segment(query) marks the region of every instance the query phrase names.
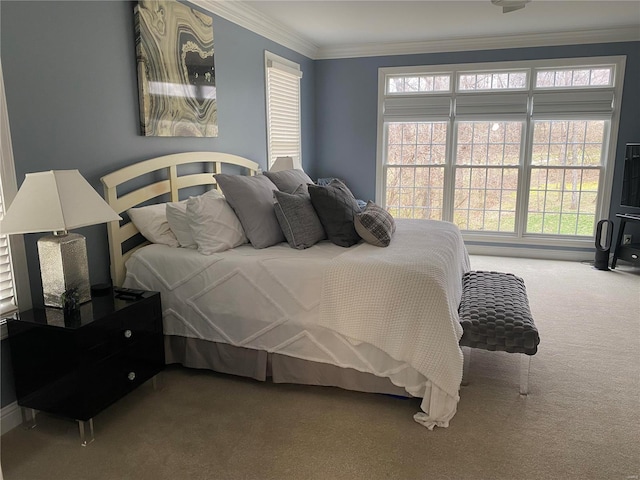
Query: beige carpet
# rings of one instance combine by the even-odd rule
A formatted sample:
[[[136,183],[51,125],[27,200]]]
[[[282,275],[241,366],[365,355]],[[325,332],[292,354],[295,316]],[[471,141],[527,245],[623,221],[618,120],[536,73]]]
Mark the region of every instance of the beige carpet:
[[[429,431],[412,420],[420,401],[327,388],[262,383],[229,376],[172,367],[162,374],[160,391],[145,385],[95,418],[96,442],[85,448],[80,447],[76,423],[40,413],[35,430],[14,429],[1,438],[1,461],[5,480],[85,479],[89,480],[276,479],[636,479],[640,474],[640,357],[640,270],[625,265],[612,272],[599,271],[580,263],[473,256],[472,268],[514,272],[525,279],[533,313],[541,335],[540,351],[532,360],[529,397],[518,396],[519,356],[474,350],[468,386],[462,388],[458,411],[449,428]]]

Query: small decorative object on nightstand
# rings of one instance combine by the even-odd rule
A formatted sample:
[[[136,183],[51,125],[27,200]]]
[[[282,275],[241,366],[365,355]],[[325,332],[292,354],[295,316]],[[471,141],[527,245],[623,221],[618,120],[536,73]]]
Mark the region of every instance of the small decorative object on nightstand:
[[[63,293],[62,298],[63,311],[65,324],[73,325],[78,323],[81,319],[80,306],[80,296],[78,290],[75,288],[71,288]]]
[[[20,313],[18,317],[7,322],[18,404],[22,407],[24,422],[35,426],[35,410],[37,410],[78,420],[82,446],[93,441],[93,417],[144,382],[156,376],[165,366],[160,294],[156,292],[143,292],[134,297],[118,298],[114,294],[95,297],[89,302],[77,306],[70,321],[65,310],[50,308],[38,308]],[[75,296],[72,291],[64,294],[69,299]]]

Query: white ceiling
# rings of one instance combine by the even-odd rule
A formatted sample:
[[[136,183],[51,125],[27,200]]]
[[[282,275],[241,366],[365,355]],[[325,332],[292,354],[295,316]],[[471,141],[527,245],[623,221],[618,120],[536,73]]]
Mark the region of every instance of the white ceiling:
[[[228,4],[242,4],[243,11],[256,14],[261,24],[269,23],[272,29],[278,30],[317,50],[316,58],[351,56],[349,52],[360,55],[375,54],[382,46],[395,47],[388,53],[400,53],[401,46],[410,47],[406,53],[416,53],[416,42],[431,46],[425,50],[438,51],[437,42],[443,44],[443,51],[450,50],[446,44],[475,43],[470,39],[491,40],[506,37],[515,39],[515,44],[506,46],[525,46],[519,40],[536,37],[540,40],[547,36],[567,38],[582,35],[584,39],[573,43],[590,43],[606,33],[614,37],[625,32],[626,36],[603,41],[615,41],[627,39],[640,39],[640,0],[574,0],[570,1],[550,0],[533,0],[523,9],[503,15],[501,8],[492,4],[490,0],[476,0],[470,1],[444,0],[403,1],[399,0],[375,1],[322,1],[318,0],[288,1],[253,1],[219,2]],[[584,31],[594,31],[595,38]]]

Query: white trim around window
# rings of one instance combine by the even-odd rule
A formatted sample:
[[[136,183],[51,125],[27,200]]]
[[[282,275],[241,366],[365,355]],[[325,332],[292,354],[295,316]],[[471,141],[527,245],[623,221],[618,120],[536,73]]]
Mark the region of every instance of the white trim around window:
[[[0,176],[2,200],[2,206],[9,205],[17,193],[17,185],[8,114],[1,63],[0,58]],[[22,235],[14,235],[9,238],[8,245],[10,264],[5,266],[11,268],[11,277],[7,280],[13,283],[16,309],[25,310],[31,308],[31,299],[25,249]],[[0,317],[0,339],[7,338],[6,321]],[[11,315],[11,311],[2,312],[4,317]]]
[[[376,167],[376,201],[401,217],[417,213],[423,217],[459,222],[462,195],[475,195],[477,204],[483,205],[482,221],[474,227],[461,227],[465,240],[482,246],[482,252],[504,253],[503,245],[511,245],[522,251],[538,247],[588,251],[593,248],[593,230],[599,218],[608,218],[612,185],[626,56],[603,57],[467,64],[379,68],[377,163]],[[532,173],[555,169],[572,170],[573,181],[586,175],[597,188],[597,196],[590,190],[587,195],[594,199],[583,220],[576,212],[575,232],[568,234],[563,232],[564,207],[560,206],[557,233],[552,234],[535,223],[535,215],[545,216],[529,206]],[[576,168],[569,168],[575,164],[557,165],[548,160],[548,166],[533,162],[532,156],[545,150],[544,143],[534,143],[534,124],[550,128],[574,126],[579,124],[602,129],[601,144],[579,139],[582,156],[589,147],[590,163],[583,159]],[[488,155],[484,150],[509,145],[516,152],[517,199],[506,199],[508,206],[503,209],[504,187],[466,187],[456,182],[455,174],[471,176],[473,168],[487,176],[496,172],[495,158]],[[477,125],[488,138],[487,125],[497,130],[514,122],[523,125],[518,134],[522,138],[502,141],[477,139],[462,140],[459,125]],[[446,159],[432,156],[444,143],[441,133],[436,144],[426,139],[437,122],[446,124]],[[537,196],[555,195],[565,201],[565,181],[563,176],[560,184],[536,185]],[[443,166],[444,180],[441,186],[410,184],[412,178],[427,178],[426,171],[434,172]],[[487,228],[484,217],[514,216],[512,231],[502,231],[502,227]],[[430,87],[429,79],[450,75],[450,90],[444,91]],[[551,72],[557,77],[537,86],[536,79],[539,71]],[[496,191],[502,191],[497,207],[490,211],[487,192],[496,197]],[[403,196],[419,203],[408,209],[398,198]],[[503,153],[502,161],[514,175],[513,156],[506,161]],[[459,156],[468,154],[465,148],[477,151],[473,159],[464,160]],[[551,141],[548,150],[564,147],[565,157],[570,142],[563,146]],[[403,76],[412,81],[399,87]],[[514,72],[519,75],[514,82],[508,76]],[[465,86],[459,86],[460,77],[465,79]],[[413,141],[422,132],[424,139]],[[504,185],[504,178],[496,184]]]

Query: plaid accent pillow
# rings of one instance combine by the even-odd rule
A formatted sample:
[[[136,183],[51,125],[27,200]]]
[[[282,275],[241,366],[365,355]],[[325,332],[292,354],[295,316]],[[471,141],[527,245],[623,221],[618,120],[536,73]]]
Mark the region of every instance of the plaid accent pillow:
[[[390,244],[391,238],[396,229],[395,221],[390,213],[373,202],[369,201],[363,211],[354,217],[354,225],[357,232],[366,242],[379,247],[385,247]]]

